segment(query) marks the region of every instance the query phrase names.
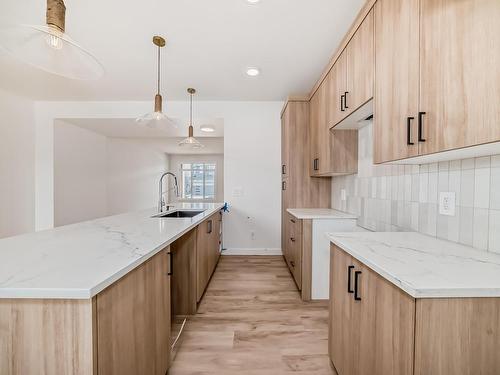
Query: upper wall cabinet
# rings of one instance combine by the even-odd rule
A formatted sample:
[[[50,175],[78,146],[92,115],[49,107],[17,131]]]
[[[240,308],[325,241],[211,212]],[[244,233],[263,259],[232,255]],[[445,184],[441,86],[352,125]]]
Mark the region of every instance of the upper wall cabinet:
[[[500,28],[500,0],[470,0],[466,1],[446,0],[408,0],[403,2],[394,0],[378,0],[375,6],[375,56],[376,66],[374,120],[375,163],[380,163],[493,142],[500,141]]]
[[[374,63],[374,28],[373,11],[370,11],[354,34],[344,50],[336,61],[325,80],[329,87],[329,103],[328,124],[331,128],[336,125],[358,109],[373,97]]]

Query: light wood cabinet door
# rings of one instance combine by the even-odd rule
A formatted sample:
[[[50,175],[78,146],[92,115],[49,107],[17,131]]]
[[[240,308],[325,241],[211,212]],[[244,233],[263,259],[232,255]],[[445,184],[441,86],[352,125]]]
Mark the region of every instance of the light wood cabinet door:
[[[281,170],[282,178],[287,178],[289,165],[290,139],[288,130],[290,119],[289,109],[287,105],[287,107],[283,113],[281,120],[281,155],[282,163]]]
[[[330,256],[330,284],[329,291],[330,295],[329,318],[329,352],[330,358],[336,369],[339,375],[354,375],[354,362],[355,354],[353,349],[357,341],[353,334],[354,327],[353,324],[354,320],[353,311],[354,304],[352,294],[348,292],[348,287],[352,287],[349,282],[349,274],[352,282],[353,277],[352,258],[339,248],[332,244]]]
[[[219,250],[219,234],[217,228],[220,214],[216,213],[198,225],[197,230],[197,302],[200,302],[204,292],[215,269],[220,255]]]
[[[328,88],[328,106],[327,127],[328,129],[338,123],[346,117],[348,113],[348,109],[345,108],[343,99],[346,92],[348,90],[347,85],[347,59],[346,50],[344,50],[335,63],[329,73],[326,80]]]
[[[421,6],[420,31],[420,110],[424,112],[423,121],[423,137],[426,141],[420,143],[420,154],[426,154],[500,140],[500,0],[470,0],[466,1],[448,0],[420,0]]]
[[[309,112],[310,141],[310,151],[309,170],[311,176],[316,176],[319,174],[319,170],[317,166],[317,161],[319,158],[320,144],[319,135],[319,96],[319,91],[317,91],[312,97],[310,101]]]
[[[297,286],[300,291],[302,288],[302,221],[290,215],[289,218],[290,223],[289,236],[290,262],[289,262],[291,271]]]
[[[419,90],[419,0],[378,0],[374,7],[375,35],[375,77],[374,110],[374,162],[379,163],[407,158],[418,155],[417,127],[419,102],[418,94]]]
[[[373,95],[374,69],[374,27],[373,10],[371,10],[361,24],[355,33],[347,46],[345,51],[346,59],[347,87],[344,93],[344,106],[345,110],[344,115],[347,116],[371,99]]]
[[[169,248],[160,252],[96,296],[97,322],[97,339],[98,373],[109,375],[129,375],[144,374],[165,375],[169,366],[170,346],[169,342],[171,320],[170,303]]]
[[[415,299],[405,293],[361,263],[353,259],[354,268],[353,273],[355,294],[354,295],[353,331],[352,335],[357,341],[353,348],[355,357],[353,374],[362,375],[413,375],[414,351]]]
[[[317,168],[320,175],[326,175],[331,172],[332,167],[331,160],[332,138],[330,133],[327,119],[329,100],[328,86],[325,80],[318,90],[319,94],[318,123],[318,148],[319,146]]]

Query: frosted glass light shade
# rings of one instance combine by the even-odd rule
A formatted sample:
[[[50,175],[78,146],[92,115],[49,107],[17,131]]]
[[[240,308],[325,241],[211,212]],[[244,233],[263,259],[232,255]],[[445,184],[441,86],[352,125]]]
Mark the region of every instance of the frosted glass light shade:
[[[13,56],[31,65],[50,73],[73,79],[86,80],[91,80],[98,79],[104,75],[104,68],[92,54],[81,47],[66,34],[55,27],[46,25],[40,26],[36,25],[16,25],[7,27],[0,29],[0,46]]]
[[[178,145],[182,147],[196,149],[202,148],[205,146],[202,144],[197,140],[193,137],[188,137],[179,143]]]
[[[162,112],[157,111],[155,112],[149,113],[137,118],[136,121],[139,125],[141,125],[156,129],[167,130],[167,131],[173,128],[177,128],[178,127],[177,123]]]

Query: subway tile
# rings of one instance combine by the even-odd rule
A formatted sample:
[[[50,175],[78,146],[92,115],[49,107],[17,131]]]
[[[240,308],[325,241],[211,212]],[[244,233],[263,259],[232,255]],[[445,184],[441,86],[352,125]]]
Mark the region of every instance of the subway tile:
[[[412,165],[411,174],[419,174],[420,172],[420,165]]]
[[[448,161],[443,161],[438,163],[438,171],[440,172],[445,171],[449,171],[449,165],[450,165]]]
[[[420,184],[419,179],[420,175],[418,174],[413,174],[411,177],[412,181],[411,182],[411,201],[414,202],[418,202],[419,200],[419,192]]]
[[[438,214],[437,217],[437,231],[436,236],[441,239],[448,239],[448,216]]]
[[[475,165],[475,161],[472,157],[471,159],[463,159],[461,165],[461,169],[463,170],[470,169],[474,169]]]
[[[473,231],[474,215],[474,211],[472,207],[460,207],[460,225],[459,242],[465,245],[472,246],[473,244]]]
[[[437,227],[438,205],[436,204],[429,203],[428,212],[428,223],[427,234],[432,236],[436,236],[437,228]]]
[[[427,173],[421,173],[419,176],[419,202],[422,203],[427,203],[428,201],[428,194],[429,174]]]
[[[475,208],[474,211],[473,234],[473,247],[479,249],[484,250],[488,249],[489,233],[488,235],[489,227],[489,210],[480,208]]]
[[[451,171],[460,170],[461,168],[461,160],[453,160],[455,161],[450,161],[450,163],[449,170]]]
[[[464,207],[473,207],[474,203],[474,193],[475,175],[473,169],[468,169],[466,170],[462,170],[461,174],[460,199],[460,205]]]
[[[456,207],[455,214],[455,216],[447,216],[448,224],[448,232],[447,239],[454,242],[459,242],[460,226],[460,207]]]
[[[428,202],[431,203],[437,203],[438,193],[438,173],[432,172],[434,173],[429,173],[429,177],[428,198]]]
[[[426,233],[428,229],[428,213],[429,209],[428,208],[429,204],[427,203],[419,203],[419,219],[418,223],[419,231],[422,233]]]
[[[488,155],[487,157],[481,157],[475,158],[475,167],[476,169],[483,168],[490,168],[491,163],[491,159]]]
[[[493,209],[500,210],[500,167],[494,167],[496,168],[491,168],[490,197],[490,209]]]
[[[500,210],[490,210],[489,215],[489,243],[488,247],[490,251],[500,254]]]
[[[490,169],[482,168],[480,169],[475,169],[475,173],[474,196],[474,208],[481,208],[485,209],[489,208],[490,194]]]
[[[449,175],[449,182],[448,191],[450,192],[454,192],[455,194],[455,201],[458,206],[460,204],[461,178],[461,170],[450,170]]]
[[[491,168],[500,167],[500,155],[495,155],[491,157]]]
[[[427,164],[422,164],[424,165],[420,165],[420,171],[421,175],[423,173],[428,173],[429,171],[429,165]]]
[[[404,200],[405,194],[405,178],[404,174],[402,174],[398,176],[398,194],[397,198],[399,202],[400,201]]]
[[[412,202],[411,205],[411,222],[410,227],[411,225],[411,230],[415,231],[419,231],[419,203],[415,202]]]
[[[392,225],[398,225],[398,201],[394,200],[392,200],[391,203],[391,221],[390,221]]]
[[[436,172],[438,172],[438,163],[431,163],[433,164],[429,164],[429,173]]]
[[[391,175],[391,199],[393,200],[397,200],[398,194],[398,176],[393,175],[392,177]]]
[[[449,171],[447,170],[442,170],[444,171],[440,171],[438,175],[438,193],[442,192],[446,192],[449,191]]]
[[[411,201],[412,193],[412,189],[411,191],[412,185],[412,177],[410,174],[406,174],[404,177],[404,201],[407,202]]]

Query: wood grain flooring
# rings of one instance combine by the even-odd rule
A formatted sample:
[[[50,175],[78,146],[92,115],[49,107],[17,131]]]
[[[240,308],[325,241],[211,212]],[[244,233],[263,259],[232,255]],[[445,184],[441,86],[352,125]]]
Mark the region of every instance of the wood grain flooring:
[[[328,356],[328,304],[324,302],[303,302],[291,276],[281,256],[222,256],[218,266],[198,309],[198,313],[189,319],[169,374],[174,375],[227,375],[231,374],[252,375],[277,375],[293,373],[319,375],[336,375],[335,371],[331,368]]]

